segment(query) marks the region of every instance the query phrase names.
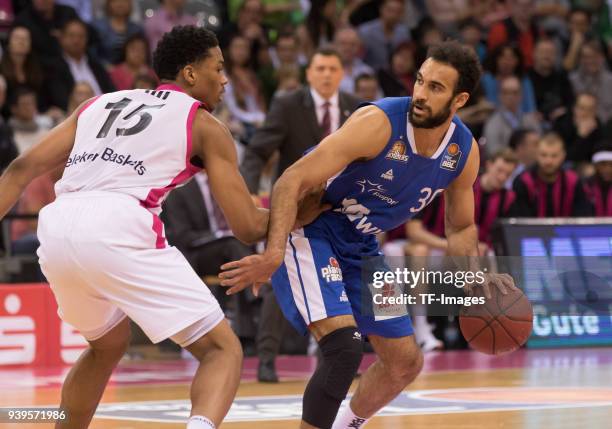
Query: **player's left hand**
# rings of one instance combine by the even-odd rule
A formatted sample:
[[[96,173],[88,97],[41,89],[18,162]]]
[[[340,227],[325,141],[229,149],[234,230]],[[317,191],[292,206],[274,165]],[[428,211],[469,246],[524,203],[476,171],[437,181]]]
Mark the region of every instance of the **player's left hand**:
[[[515,284],[512,276],[506,273],[486,273],[484,276],[484,282],[481,284],[476,283],[464,286],[464,290],[467,295],[473,295],[475,288],[482,287],[486,300],[491,299],[492,296],[491,291],[491,287],[496,287],[504,295],[508,294],[508,291],[512,291],[519,290]]]
[[[221,282],[221,286],[230,287],[225,294],[232,295],[237,293],[251,285],[253,286],[253,294],[258,297],[259,290],[263,284],[269,283],[272,275],[278,268],[282,262],[282,258],[273,257],[265,253],[260,255],[258,254],[245,257],[237,261],[227,263],[221,266],[222,271],[219,275]]]

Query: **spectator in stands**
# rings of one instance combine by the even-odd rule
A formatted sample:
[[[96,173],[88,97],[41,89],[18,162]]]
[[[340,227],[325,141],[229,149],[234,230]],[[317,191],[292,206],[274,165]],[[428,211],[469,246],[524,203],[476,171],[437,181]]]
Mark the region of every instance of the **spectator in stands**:
[[[15,26],[24,26],[30,30],[33,50],[39,55],[42,61],[56,58],[62,55],[61,47],[59,42],[60,32],[67,22],[78,18],[76,12],[71,7],[55,4],[55,0],[32,0],[31,5],[27,7],[16,17]]]
[[[362,74],[357,76],[355,80],[355,94],[360,100],[371,102],[383,97],[381,91],[378,81],[374,75]]]
[[[457,113],[458,117],[468,126],[475,139],[478,140],[482,137],[484,126],[486,122],[497,107],[487,100],[484,94],[484,91],[481,84],[479,84],[472,94],[465,105]]]
[[[226,57],[226,69],[229,82],[226,86],[224,100],[233,118],[241,122],[245,132],[239,138],[243,143],[248,144],[255,130],[263,124],[266,110],[264,97],[257,77],[250,66],[250,56],[249,41],[238,34],[231,40]]]
[[[151,64],[150,51],[146,37],[138,33],[131,36],[126,40],[121,57],[120,63],[113,67],[110,71],[110,76],[114,85],[117,90],[124,90],[133,88],[135,77],[143,74],[148,75],[155,79],[157,78],[153,70],[150,65]]]
[[[280,78],[279,74],[281,69],[287,70],[292,69],[296,70],[298,74],[298,83],[303,80],[303,75],[304,67],[301,66],[298,44],[298,39],[294,33],[289,32],[287,33],[281,33],[276,40],[274,47],[270,49],[270,62],[269,64],[258,67],[257,74],[259,80],[260,80],[267,105],[268,105],[279,86]]]
[[[593,212],[592,206],[588,200],[583,186],[577,174],[571,170],[563,170],[562,166],[566,155],[562,139],[556,133],[548,133],[538,141],[537,154],[537,159],[535,167],[524,172],[518,176],[513,185],[516,196],[515,202],[510,210],[511,216],[522,217],[568,217],[591,216]]]
[[[82,103],[91,98],[95,96],[94,91],[88,83],[84,82],[77,82],[74,87],[70,96],[68,106],[67,115],[70,115]]]
[[[335,35],[334,42],[334,46],[342,59],[344,71],[344,77],[340,86],[341,90],[347,92],[355,92],[355,81],[356,77],[362,74],[366,74],[370,75],[374,74],[374,70],[364,62],[359,56],[361,49],[361,41],[356,30],[350,27],[345,27],[338,30]]]
[[[20,86],[27,86],[40,94],[39,106],[39,110],[46,111],[49,106],[44,96],[44,90],[42,92],[44,75],[38,57],[32,50],[30,31],[26,27],[20,26],[12,28],[8,36],[8,43],[0,64],[0,72],[5,78],[7,82],[7,97],[11,99],[14,91]]]
[[[95,95],[114,91],[115,87],[105,69],[100,63],[86,54],[87,40],[87,30],[85,24],[81,21],[77,19],[67,22],[63,28],[60,38],[63,53],[52,63],[52,75],[50,79],[49,90],[53,104],[65,110],[67,109],[69,97],[76,82],[86,82],[92,87]]]
[[[258,50],[267,46],[267,30],[263,24],[265,9],[261,0],[244,0],[238,10],[236,22],[229,20],[223,24],[223,26],[218,33],[219,44],[222,49],[227,48],[231,39],[236,35],[239,34],[247,38],[251,42],[253,50]],[[255,56],[253,51],[252,56]]]
[[[524,67],[531,67],[533,64],[533,50],[537,39],[540,34],[535,25],[533,20],[534,6],[534,0],[507,0],[506,3],[509,8],[510,16],[502,21],[492,25],[488,36],[488,47],[489,51],[493,51],[498,46],[510,43],[515,44],[518,48],[524,60]]]
[[[19,87],[14,93],[10,102],[12,115],[9,121],[9,124],[13,131],[16,145],[20,154],[27,150],[41,139],[53,126],[53,120],[47,116],[38,114],[37,105],[37,95],[33,90],[26,87]]]
[[[499,22],[501,22],[509,16],[505,2],[497,0],[470,0],[469,7],[472,13],[472,17],[478,22],[487,33],[491,26]]]
[[[360,103],[358,99],[350,94],[338,90],[343,76],[341,59],[338,53],[329,49],[320,49],[311,59],[306,73],[309,86],[281,97],[275,97],[263,126],[257,130],[246,150],[240,170],[251,193],[256,195],[260,188],[260,181],[262,170],[275,151],[281,152],[275,179],[290,165],[299,159],[307,149],[319,143],[322,138],[339,128]],[[275,303],[271,287],[260,290],[264,300],[259,335],[266,340],[258,346],[260,362],[258,373],[260,379],[274,380],[276,376],[274,361],[282,333],[283,325],[274,322],[281,311]]]
[[[413,36],[415,40],[416,47],[415,58],[415,63],[418,69],[425,60],[427,56],[428,47],[440,43],[444,40],[444,36],[440,30],[435,24],[432,18],[428,16],[426,16],[419,22],[417,27],[413,31]]]
[[[281,97],[297,90],[301,88],[302,84],[301,79],[301,72],[297,67],[293,66],[281,66],[277,73],[278,77],[278,86],[273,96],[274,98]]]
[[[433,18],[437,27],[444,33],[449,36],[456,38],[459,34],[459,30],[461,21],[467,18],[471,17],[471,11],[469,7],[469,0],[425,0],[425,4],[429,15]]]
[[[154,77],[148,74],[140,74],[135,76],[133,84],[132,89],[155,89],[158,85],[158,81],[157,77]]]
[[[510,76],[503,79],[500,86],[500,105],[487,121],[484,128],[483,136],[486,140],[486,150],[488,154],[492,154],[502,149],[507,146],[513,131],[522,128],[526,128],[539,131],[541,126],[535,113],[524,113],[521,108],[521,83],[516,76]]]
[[[9,125],[5,122],[4,118],[0,114],[0,173],[17,157],[19,153],[13,137],[13,133]],[[4,106],[6,99],[7,86],[5,78],[0,74],[0,110]]]
[[[529,78],[523,71],[523,60],[520,52],[517,48],[510,45],[498,45],[490,54],[487,58],[484,65],[485,71],[482,78],[482,85],[487,99],[495,105],[499,105],[500,101],[499,93],[501,86],[501,81],[508,76],[515,76],[521,80],[522,96],[521,111],[528,113],[536,111],[536,103],[533,85]]]
[[[594,208],[594,216],[601,217],[612,217],[612,136],[609,136],[607,141],[602,141],[597,145],[592,159],[595,169],[595,175],[588,180],[586,184],[587,193]]]
[[[564,49],[565,55],[563,61],[563,66],[567,72],[573,71],[577,67],[581,50],[583,45],[587,40],[590,35],[591,27],[591,15],[586,9],[580,8],[572,8],[567,17],[567,23],[569,35],[569,40],[564,43]]]
[[[404,249],[405,255],[409,257],[409,265],[411,270],[416,271],[423,269],[431,270],[440,269],[442,264],[442,257],[446,254],[447,246],[444,229],[444,219],[445,213],[443,196],[438,196],[414,217],[405,224],[406,245]],[[419,303],[412,310],[415,340],[424,352],[444,349],[444,343],[433,334],[433,326],[427,322],[427,306]],[[418,293],[427,293],[428,284],[420,284],[416,286]]]
[[[400,44],[409,40],[410,36],[406,27],[401,22],[404,11],[404,5],[402,0],[383,0],[380,9],[380,18],[367,22],[359,27],[359,34],[365,49],[365,54],[364,61],[370,66],[376,70],[385,67],[390,64],[390,60],[393,50]]]
[[[180,250],[200,277],[218,275],[222,264],[253,254],[253,249],[235,238],[221,209],[211,194],[206,173],[200,172],[187,184],[171,193],[164,204],[163,218],[169,242]],[[256,332],[253,302],[255,298],[249,290],[231,297],[236,301],[233,325],[241,341],[250,343],[252,348]],[[224,288],[217,285],[209,285],[210,290],[225,309],[228,300]]]
[[[153,15],[145,20],[144,26],[146,35],[149,41],[149,45],[153,50],[157,45],[158,41],[162,38],[163,34],[170,31],[174,26],[189,25],[196,25],[197,21],[195,17],[184,12],[184,8],[186,0],[161,0],[161,6],[153,12]]]
[[[257,130],[246,151],[245,158],[240,168],[251,193],[256,193],[259,187],[259,181],[262,168],[275,151],[279,149],[281,156],[277,173],[280,175],[290,165],[299,159],[307,149],[317,144],[324,137],[339,128],[361,101],[349,93],[338,90],[342,77],[342,64],[338,53],[330,49],[320,49],[312,58],[307,71],[307,79],[309,86],[283,97],[275,98],[263,126]]]
[[[126,41],[132,35],[144,32],[143,28],[130,19],[132,11],[132,0],[106,0],[104,17],[98,19],[94,21],[93,26],[101,36],[100,59],[106,63],[115,64],[120,63]]]
[[[478,177],[474,185],[475,213],[475,221],[478,228],[479,242],[486,244],[490,250],[492,247],[491,230],[496,220],[500,218],[507,217],[510,208],[515,198],[514,191],[505,189],[505,185],[513,173],[518,163],[518,159],[513,150],[509,148],[505,148],[491,156],[486,162],[485,172]],[[482,245],[480,250],[484,250]]]
[[[391,58],[389,67],[381,68],[377,75],[382,91],[386,97],[411,96],[415,82],[416,70],[414,45],[410,42],[406,42],[397,46],[393,51]]]
[[[298,28],[298,35],[304,52],[310,57],[315,52],[318,47],[324,47],[332,44],[338,22],[336,0],[312,0],[309,13],[304,24]]]
[[[564,142],[567,155],[566,159],[576,164],[590,162],[594,152],[594,147],[603,137],[603,128],[601,123],[597,117],[597,99],[594,95],[587,93],[582,93],[577,95],[574,107],[572,111],[555,121],[553,129],[560,135]]]
[[[525,129],[518,129],[513,132],[509,142],[509,148],[513,150],[518,161],[518,164],[509,178],[506,182],[506,188],[511,189],[515,178],[526,170],[531,168],[536,164],[537,146],[540,136],[536,131]]]
[[[465,19],[460,26],[460,41],[464,44],[472,47],[477,54],[481,62],[485,60],[487,49],[485,44],[482,39],[482,29],[479,23],[473,19]]]
[[[570,79],[575,93],[587,92],[596,96],[598,106],[597,115],[602,122],[606,122],[612,118],[612,73],[607,68],[602,44],[597,40],[591,40],[583,44],[580,53],[580,63],[578,69],[570,74]]]
[[[534,53],[534,66],[528,71],[528,75],[533,85],[537,109],[542,115],[544,120],[551,122],[562,116],[569,111],[574,99],[573,94],[572,87],[565,70],[557,68],[558,58],[557,47],[553,41],[549,39],[543,39],[537,42]]]
[[[92,0],[56,0],[58,4],[68,6],[74,9],[80,19],[87,23],[91,22],[93,18]]]

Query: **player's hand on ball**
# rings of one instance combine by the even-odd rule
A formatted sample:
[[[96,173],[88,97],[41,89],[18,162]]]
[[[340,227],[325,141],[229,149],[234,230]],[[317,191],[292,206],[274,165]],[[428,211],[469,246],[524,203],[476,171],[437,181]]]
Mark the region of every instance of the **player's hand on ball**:
[[[491,299],[492,296],[491,291],[491,287],[496,287],[504,296],[511,290],[518,290],[518,287],[515,285],[514,280],[508,273],[486,273],[484,276],[484,281],[482,284],[476,283],[465,285],[464,289],[466,294],[472,296],[474,293],[475,288],[482,287],[486,299]]]
[[[282,260],[265,253],[261,255],[250,255],[239,260],[227,263],[221,266],[222,272],[218,275],[221,280],[221,285],[229,288],[225,294],[229,295],[235,294],[251,285],[253,286],[253,292],[256,297],[262,285],[269,282],[272,275],[281,264]]]

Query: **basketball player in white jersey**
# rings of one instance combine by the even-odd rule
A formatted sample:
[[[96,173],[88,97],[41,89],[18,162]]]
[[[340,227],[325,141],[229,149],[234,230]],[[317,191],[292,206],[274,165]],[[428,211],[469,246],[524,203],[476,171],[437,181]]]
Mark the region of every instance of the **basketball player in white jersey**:
[[[61,405],[69,419],[56,423],[56,428],[86,428],[91,420],[112,371],[130,342],[128,318],[137,323],[154,343],[170,338],[193,354],[201,362],[191,387],[192,415],[187,425],[189,429],[214,428],[220,424],[230,407],[240,380],[242,353],[240,344],[211,293],[177,250],[167,245],[159,216],[160,206],[168,192],[191,177],[202,168],[206,168],[212,193],[223,210],[236,237],[245,242],[254,242],[265,236],[268,220],[268,211],[256,208],[238,171],[235,149],[229,130],[208,112],[219,102],[227,80],[223,72],[223,58],[214,33],[194,27],[177,27],[162,38],[154,54],[155,71],[163,83],[157,90],[131,90],[112,93],[88,100],[38,144],[14,161],[0,178],[0,219],[11,209],[27,184],[42,173],[64,166],[64,174],[55,187],[57,200],[40,211],[38,235],[41,244],[38,253],[41,266],[54,292],[62,319],[77,328],[91,344],[68,374],[63,387]],[[314,219],[322,208],[303,204],[304,223]]]

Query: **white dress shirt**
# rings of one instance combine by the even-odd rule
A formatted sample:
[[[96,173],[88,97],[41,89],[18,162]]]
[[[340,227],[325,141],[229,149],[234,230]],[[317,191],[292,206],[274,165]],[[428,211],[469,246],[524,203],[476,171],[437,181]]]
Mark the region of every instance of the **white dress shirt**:
[[[67,55],[64,55],[64,58],[68,65],[71,73],[73,77],[75,83],[84,82],[88,83],[91,87],[95,95],[101,95],[102,93],[101,89],[94,74],[89,66],[87,56],[83,56],[80,61],[75,60]]]
[[[311,88],[310,87],[310,91],[314,102],[317,119],[318,124],[321,125],[325,112],[324,103],[329,101],[330,105],[329,110],[330,108],[331,131],[332,133],[337,130],[340,126],[340,112],[339,99],[338,92],[334,93],[329,100],[324,99],[318,92]]]

